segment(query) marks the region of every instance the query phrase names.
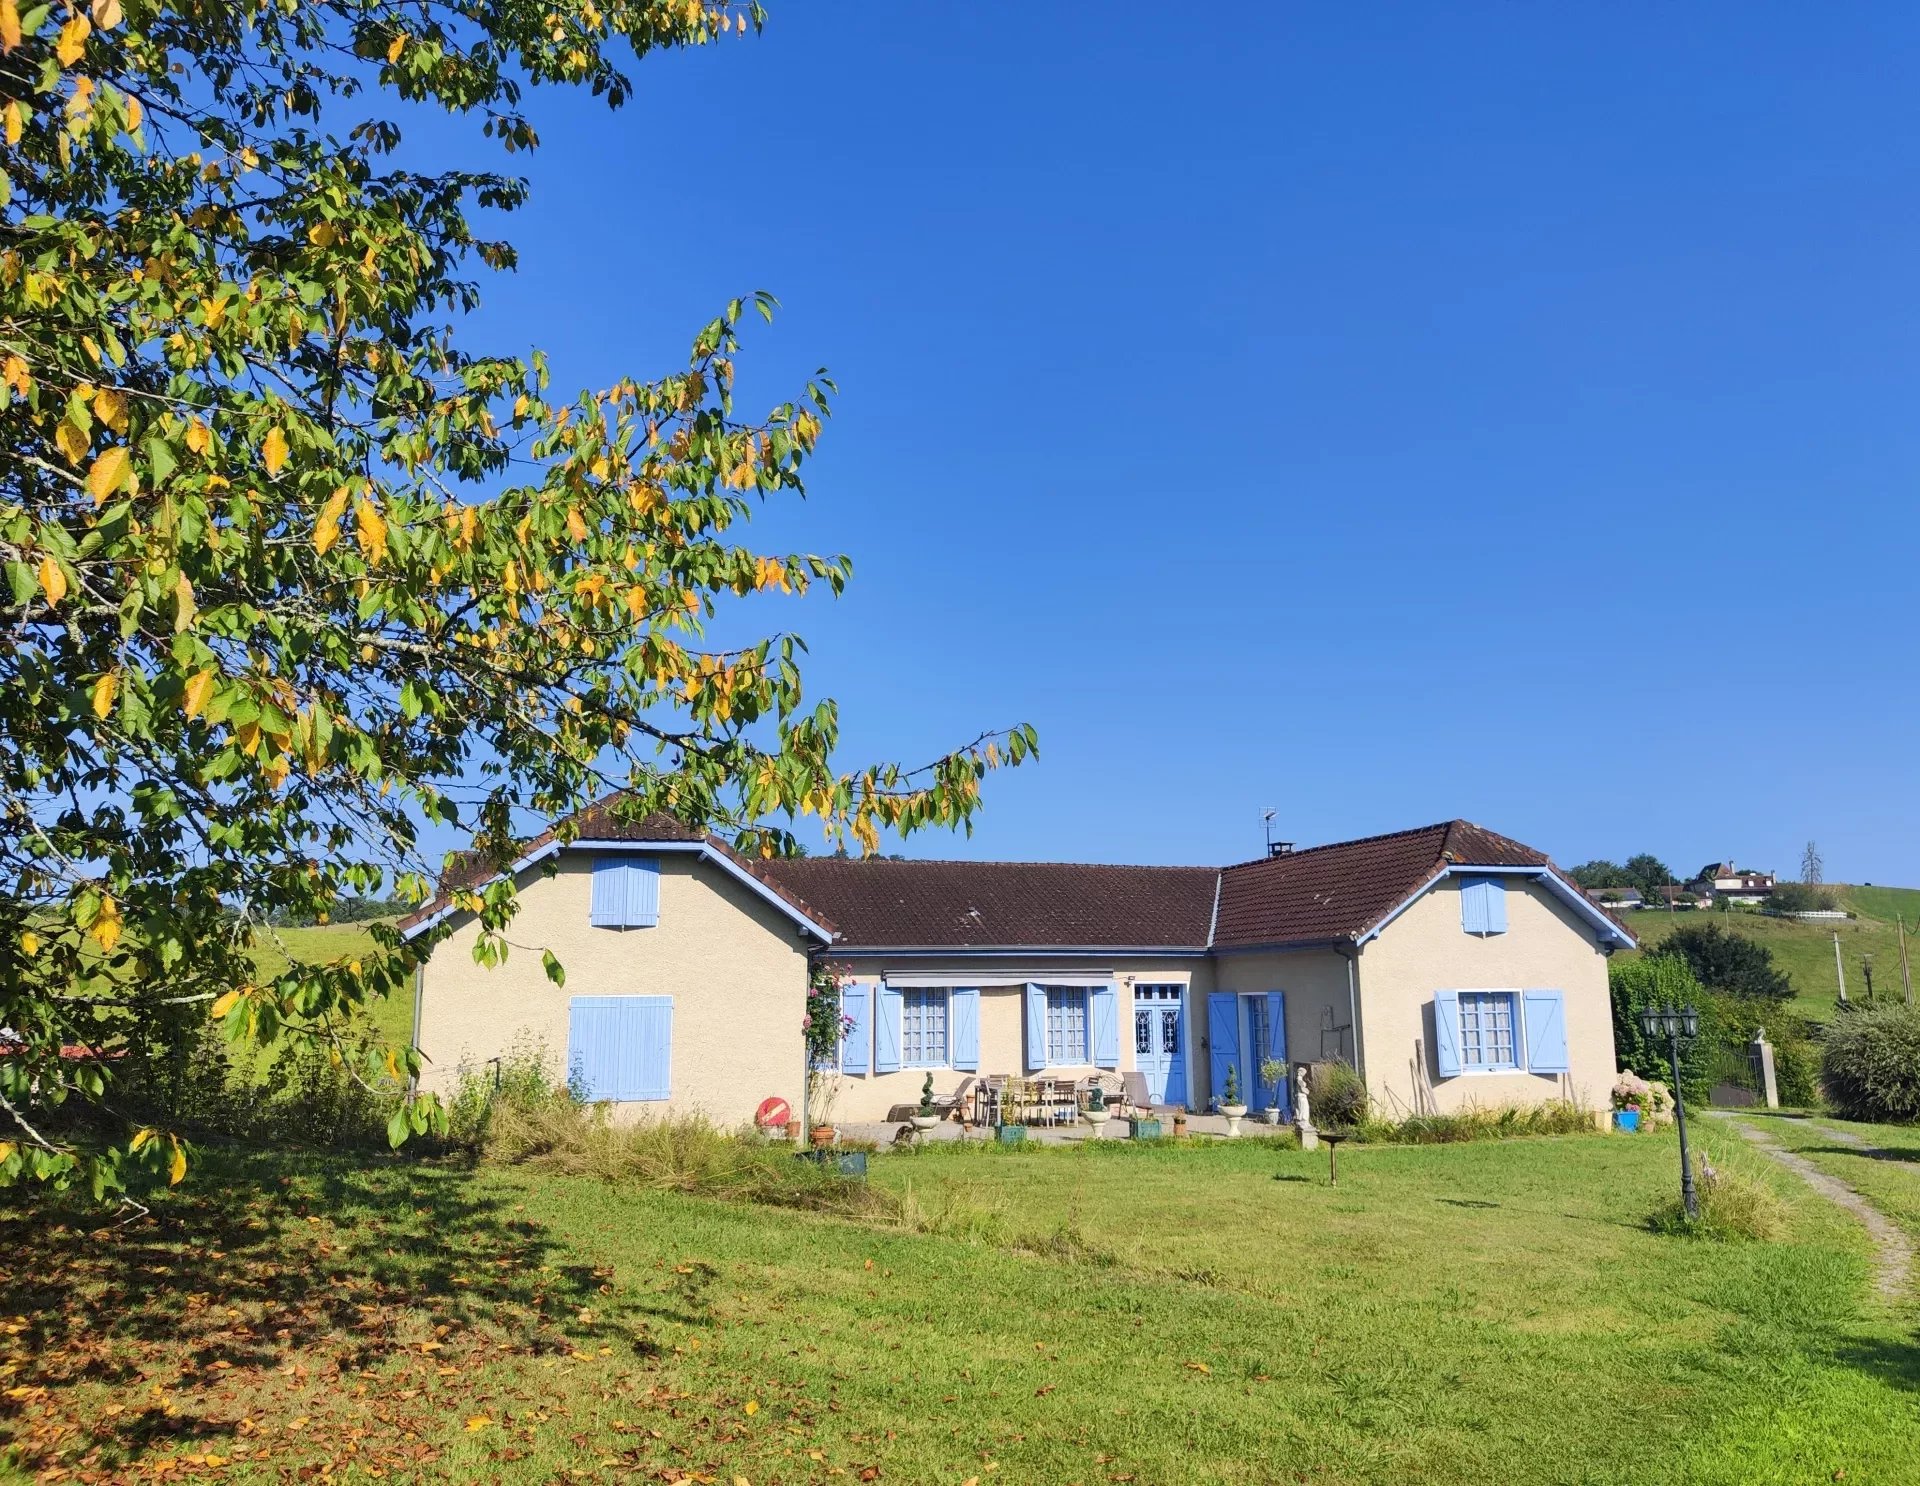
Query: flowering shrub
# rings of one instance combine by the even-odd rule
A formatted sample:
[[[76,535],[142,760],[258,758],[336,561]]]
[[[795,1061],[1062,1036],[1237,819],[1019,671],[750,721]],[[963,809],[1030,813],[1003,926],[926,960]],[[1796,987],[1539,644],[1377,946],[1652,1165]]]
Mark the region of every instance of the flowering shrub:
[[[831,1066],[837,1061],[839,1046],[854,1023],[841,1011],[841,987],[848,972],[845,966],[823,965],[816,968],[810,978],[803,1025],[803,1034],[810,1067]]]
[[[1647,1081],[1640,1078],[1629,1069],[1622,1071],[1612,1090],[1613,1107],[1617,1110],[1638,1110],[1651,1104],[1651,1086]]]

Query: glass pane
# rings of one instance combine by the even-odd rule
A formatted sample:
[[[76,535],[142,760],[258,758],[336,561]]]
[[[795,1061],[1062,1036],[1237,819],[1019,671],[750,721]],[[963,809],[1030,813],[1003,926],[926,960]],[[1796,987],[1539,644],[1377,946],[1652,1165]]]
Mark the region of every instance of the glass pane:
[[[1152,1042],[1151,1025],[1152,1013],[1146,1010],[1136,1010],[1135,1019],[1136,1054],[1146,1054],[1152,1050]]]
[[[1161,1012],[1162,1051],[1168,1054],[1177,1055],[1180,1050],[1180,1016],[1176,1009],[1168,1009]]]

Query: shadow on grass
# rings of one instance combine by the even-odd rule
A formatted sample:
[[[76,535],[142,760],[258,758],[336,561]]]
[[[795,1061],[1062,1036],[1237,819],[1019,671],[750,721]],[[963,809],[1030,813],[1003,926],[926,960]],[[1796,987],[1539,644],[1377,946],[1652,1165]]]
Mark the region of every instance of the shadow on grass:
[[[1799,1148],[1799,1153],[1805,1155],[1825,1154],[1856,1157],[1920,1168],[1920,1146],[1854,1145],[1837,1143]]]
[[[1851,1338],[1833,1347],[1830,1354],[1835,1360],[1870,1374],[1890,1385],[1912,1392],[1920,1392],[1920,1333],[1910,1332],[1900,1338]]]
[[[610,1274],[562,1261],[546,1230],[505,1205],[467,1168],[448,1163],[208,1151],[185,1187],[153,1197],[151,1215],[121,1224],[79,1205],[0,1210],[0,1317],[18,1318],[0,1342],[9,1388],[0,1394],[0,1438],[30,1467],[118,1473],[152,1450],[194,1442],[250,1454],[262,1439],[289,1465],[333,1423],[364,1423],[367,1406],[343,1378],[411,1367],[426,1385],[472,1360],[571,1353],[588,1316],[611,1305]],[[417,1469],[440,1422],[424,1386],[417,1417],[394,1419],[393,1441],[412,1440],[391,1466]],[[702,1298],[683,1289],[652,1309],[677,1321],[704,1320]],[[592,1342],[622,1341],[646,1353],[652,1344],[610,1319],[598,1324]],[[276,1415],[300,1416],[314,1428],[296,1439],[271,1435]]]

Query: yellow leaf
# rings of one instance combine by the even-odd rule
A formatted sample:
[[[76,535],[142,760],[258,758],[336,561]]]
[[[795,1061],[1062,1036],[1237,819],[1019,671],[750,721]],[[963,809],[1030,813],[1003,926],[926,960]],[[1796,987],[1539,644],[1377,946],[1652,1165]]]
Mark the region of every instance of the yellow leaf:
[[[571,537],[577,542],[584,542],[588,535],[588,529],[577,508],[569,507],[566,514],[566,527]]]
[[[130,1150],[137,1153],[157,1137],[157,1132],[151,1128],[142,1128],[135,1133],[130,1142]]]
[[[9,353],[0,365],[0,380],[19,394],[23,396],[31,390],[32,383],[29,366],[25,359],[16,353]]]
[[[13,1156],[17,1148],[16,1142],[11,1141],[0,1141],[0,1164],[4,1163]]]
[[[91,22],[84,16],[74,16],[61,29],[56,40],[55,55],[62,66],[71,66],[84,55],[85,43],[92,30]]]
[[[344,486],[335,490],[323,507],[317,519],[314,540],[316,552],[322,556],[337,541],[339,534],[339,520],[346,508],[349,492]]]
[[[130,474],[130,450],[124,446],[115,446],[103,452],[93,463],[86,477],[86,486],[96,505],[100,505],[126,485]]]
[[[210,1016],[215,1019],[223,1018],[242,998],[242,990],[234,989],[223,994],[214,1001],[210,1009]]]
[[[112,388],[103,388],[96,391],[93,400],[93,412],[116,433],[125,434],[128,427],[128,400],[125,392]]]
[[[139,129],[143,116],[143,106],[138,98],[130,96],[125,99],[125,110],[126,126],[129,131],[134,131]]]
[[[476,1414],[468,1418],[465,1422],[465,1427],[468,1432],[477,1432],[490,1426],[493,1422],[490,1417],[483,1414]]]
[[[91,12],[94,23],[103,31],[112,30],[120,24],[123,18],[123,9],[121,0],[92,0]]]
[[[40,942],[38,935],[32,931],[23,931],[19,938],[19,943],[24,954],[31,957],[37,954]]]
[[[210,446],[211,440],[210,429],[204,421],[196,418],[189,425],[185,438],[186,445],[191,452],[197,455],[204,454]]]
[[[310,242],[315,246],[325,248],[333,246],[339,239],[338,229],[330,223],[321,222],[310,227],[307,234]]]
[[[9,146],[17,145],[24,131],[24,113],[18,100],[10,100],[4,109],[5,123],[5,138]]]
[[[92,709],[98,719],[105,720],[110,714],[118,684],[117,671],[108,671],[101,676],[95,684],[92,691]]]
[[[217,329],[223,324],[227,313],[226,300],[223,295],[204,303],[205,326],[210,330]]]
[[[289,451],[286,435],[279,427],[275,427],[267,434],[262,447],[262,457],[269,476],[275,476],[284,465],[287,459]]]
[[[177,1138],[169,1137],[172,1149],[168,1171],[169,1185],[177,1185],[184,1179],[188,1166],[185,1148]]]
[[[758,1413],[760,1407],[757,1401],[749,1400],[744,1405],[744,1413],[750,1417]]]
[[[54,437],[56,445],[69,462],[77,466],[85,456],[89,443],[85,434],[71,420],[63,420],[56,428]]]
[[[355,506],[356,535],[359,545],[370,563],[377,564],[384,558],[387,546],[387,524],[377,507],[370,499],[360,499]]]
[[[262,772],[273,789],[279,789],[285,782],[291,772],[291,760],[283,753],[269,760],[263,767]]]
[[[21,22],[17,6],[16,0],[0,0],[0,48],[10,52],[21,44],[22,38]]]
[[[191,626],[197,613],[195,593],[188,577],[182,572],[175,586],[176,612],[174,628],[176,633],[182,632]]]
[[[103,896],[98,915],[88,931],[103,950],[111,950],[121,936],[123,923],[118,905],[111,896]]]
[[[405,33],[401,33],[392,40],[387,51],[386,57],[389,64],[397,62],[406,44],[408,38]]]
[[[68,584],[63,570],[53,557],[49,556],[42,559],[38,569],[38,578],[50,605],[58,605],[68,592]]]
[[[214,683],[214,672],[207,670],[198,673],[189,679],[184,687],[182,700],[183,710],[190,719],[204,710],[212,694]]]

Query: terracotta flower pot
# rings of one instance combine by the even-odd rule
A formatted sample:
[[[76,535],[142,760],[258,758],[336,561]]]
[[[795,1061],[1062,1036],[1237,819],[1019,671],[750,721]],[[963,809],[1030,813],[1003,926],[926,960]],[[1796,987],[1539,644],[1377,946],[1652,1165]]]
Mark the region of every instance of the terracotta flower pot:
[[[814,1127],[811,1133],[812,1144],[816,1147],[823,1148],[830,1146],[834,1143],[837,1133],[835,1127],[828,1125],[821,1125]]]
[[[788,1121],[786,1127],[786,1136],[788,1140],[797,1143],[801,1140],[803,1133],[803,1122],[796,1118]]]

